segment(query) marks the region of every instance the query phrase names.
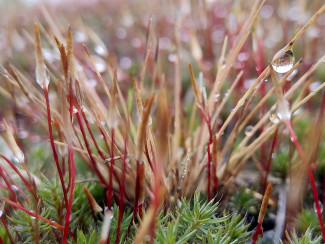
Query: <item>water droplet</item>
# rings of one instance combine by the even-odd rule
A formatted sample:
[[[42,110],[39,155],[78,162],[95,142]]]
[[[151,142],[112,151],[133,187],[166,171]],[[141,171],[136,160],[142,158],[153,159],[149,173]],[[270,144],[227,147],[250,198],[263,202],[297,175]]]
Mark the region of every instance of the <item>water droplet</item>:
[[[115,32],[116,37],[119,39],[125,39],[127,35],[127,31],[124,29],[126,28],[118,27]]]
[[[275,113],[273,113],[269,116],[271,117],[269,118],[272,123],[274,124],[278,124],[280,121],[278,117]]]
[[[276,106],[276,112],[279,119],[283,121],[290,120],[291,116],[291,113],[289,107],[289,103],[285,100],[284,99],[279,101],[278,102]]]
[[[214,101],[217,102],[218,102],[220,97],[220,93],[216,93],[214,96]]]
[[[0,218],[3,214],[3,211],[1,209],[0,212]]]
[[[89,86],[92,87],[96,87],[97,85],[97,80],[95,79],[90,79],[85,83]]]
[[[251,125],[249,125],[245,128],[245,132],[244,130],[246,136],[251,136],[252,135],[252,131],[254,127]]]
[[[88,38],[85,32],[79,31],[78,31],[76,32],[75,32],[74,36],[74,40],[77,42],[83,43],[81,42],[86,42]]]
[[[127,69],[131,68],[132,64],[132,62],[130,58],[128,57],[122,57],[120,60],[119,65],[120,63],[121,68],[126,69]]]
[[[148,125],[151,126],[152,124],[152,120],[151,115],[148,120]]]
[[[94,48],[94,50],[98,55],[105,56],[109,53],[108,52],[105,46],[101,45],[96,45]]]
[[[33,219],[33,220],[37,218],[35,217],[31,215],[30,214],[31,219]],[[30,212],[35,214],[35,211],[31,210]]]
[[[224,63],[221,67],[222,70],[226,68],[226,65]]]
[[[319,81],[314,81],[316,82],[311,83],[309,87],[310,91],[313,92],[323,83]]]
[[[46,88],[48,87],[50,80],[50,78],[47,67],[46,68],[45,64],[44,64],[40,66],[36,66],[35,73],[36,77],[36,81],[43,89],[43,83],[45,83]]]
[[[176,55],[175,54],[171,54],[168,56],[168,60],[171,62],[176,62],[178,59]]]
[[[230,93],[228,89],[224,95],[224,97],[228,97]]]
[[[28,136],[28,132],[24,130],[20,130],[17,134],[18,138],[23,139],[27,138]]]
[[[17,164],[25,162],[24,161],[24,156],[23,152],[19,149],[20,150],[16,150],[16,153],[15,151],[13,156],[12,157],[12,161],[15,163],[19,163]]]
[[[101,73],[105,71],[107,66],[105,60],[98,56],[94,55],[93,58],[95,64],[98,71],[99,72]]]
[[[132,46],[135,48],[140,48],[142,44],[140,39],[138,38],[133,38],[131,42]]]
[[[276,153],[272,153],[272,158],[276,158],[277,154],[276,156]]]
[[[294,62],[295,59],[292,51],[290,50],[288,50],[288,51],[284,53],[284,55],[277,59],[272,62],[272,66],[275,71],[279,73],[285,73],[289,71],[293,66]]]
[[[319,201],[318,202],[320,207],[320,211],[322,214],[323,210],[323,204]],[[317,214],[317,210],[315,202],[313,205],[315,213]]]
[[[18,187],[15,185],[11,185],[10,187],[12,191],[17,192],[18,191]]]

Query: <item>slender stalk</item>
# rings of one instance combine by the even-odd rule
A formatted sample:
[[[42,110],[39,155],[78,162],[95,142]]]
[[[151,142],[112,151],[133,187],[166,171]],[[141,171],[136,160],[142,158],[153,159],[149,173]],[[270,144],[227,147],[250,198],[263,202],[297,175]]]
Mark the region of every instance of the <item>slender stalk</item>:
[[[84,120],[89,133],[93,141],[98,153],[103,160],[105,160],[105,157],[102,151],[99,147],[97,141],[96,141],[94,136],[90,127],[87,119],[85,114],[83,110],[81,108],[81,113]]]
[[[260,235],[263,236],[262,224],[266,213],[268,204],[270,197],[272,189],[272,183],[271,181],[268,185],[264,195],[263,198],[258,218],[258,223],[255,232],[252,237],[252,244],[254,244],[256,243],[258,238]]]
[[[120,237],[121,225],[122,220],[124,211],[124,200],[125,182],[125,173],[126,169],[127,151],[127,135],[126,135],[124,143],[124,152],[123,161],[122,178],[120,192],[119,205],[119,209],[118,224],[117,228],[116,239],[115,243],[118,244],[119,242]]]
[[[107,185],[106,182],[101,173],[98,169],[96,162],[92,154],[86,134],[84,128],[83,123],[80,116],[79,112],[77,112],[76,115],[80,128],[85,144],[86,148],[92,164],[92,166],[100,180],[103,184]]]
[[[63,176],[59,162],[58,156],[56,150],[54,143],[52,127],[51,123],[52,123],[50,108],[48,93],[47,87],[46,87],[45,83],[43,83],[43,87],[44,95],[46,100],[47,112],[47,117],[49,132],[50,142],[53,153],[54,160],[56,165],[59,176],[60,181],[62,189],[63,189],[63,195],[66,206],[68,203],[67,196],[67,192],[65,186]]]
[[[112,136],[111,145],[111,165],[109,171],[109,179],[108,196],[108,210],[111,210],[111,203],[113,196],[113,178],[114,160],[114,128],[112,128],[111,131],[111,138]]]
[[[291,121],[289,120],[285,120],[284,122],[287,127],[289,131],[291,141],[293,142],[305,165],[307,170],[308,175],[312,190],[317,213],[320,226],[323,239],[325,242],[325,232],[321,211],[318,193],[317,190],[314,177],[312,170],[311,170],[306,157],[298,141],[295,133],[292,127]]]
[[[10,200],[4,197],[0,196],[0,199],[14,207],[19,209],[31,216],[44,221],[45,222],[56,228],[63,230],[65,228],[61,225],[60,225],[54,221],[52,221],[48,219],[29,210]]]
[[[68,148],[68,153],[69,159],[68,161],[70,169],[71,169],[70,174],[70,183],[71,181],[70,190],[69,201],[66,210],[65,223],[64,230],[64,234],[62,243],[65,244],[67,243],[67,240],[69,231],[69,227],[71,212],[72,207],[73,197],[75,182],[75,167],[73,151],[73,150],[70,144]]]
[[[13,244],[15,243],[13,240],[12,236],[9,230],[6,222],[5,217],[3,214],[1,217],[1,220],[8,236],[9,238],[10,243]]]
[[[265,171],[264,181],[262,190],[262,194],[264,195],[267,185],[267,181],[270,170],[272,159],[272,155],[274,151],[277,139],[278,129],[279,128],[277,128],[274,135],[272,143],[271,150],[269,156],[269,157]]]

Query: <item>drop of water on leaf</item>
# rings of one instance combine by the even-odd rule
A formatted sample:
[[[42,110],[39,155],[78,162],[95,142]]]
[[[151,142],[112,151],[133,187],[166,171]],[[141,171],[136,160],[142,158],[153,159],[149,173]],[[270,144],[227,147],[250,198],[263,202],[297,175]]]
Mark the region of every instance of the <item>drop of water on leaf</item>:
[[[275,71],[279,73],[285,73],[289,71],[293,66],[294,62],[295,59],[292,51],[290,50],[288,50],[288,51],[284,53],[284,55],[277,59],[272,62],[272,66]]]
[[[272,123],[274,124],[278,124],[280,121],[278,117],[275,113],[273,113],[269,116],[271,117],[269,118]]]
[[[322,214],[323,210],[323,204],[319,201],[318,202],[320,207],[320,211]],[[317,210],[315,202],[313,205],[314,209],[314,211],[317,215]]]
[[[246,136],[251,136],[252,135],[252,131],[254,127],[251,125],[249,125],[245,128],[245,132],[244,130]]]

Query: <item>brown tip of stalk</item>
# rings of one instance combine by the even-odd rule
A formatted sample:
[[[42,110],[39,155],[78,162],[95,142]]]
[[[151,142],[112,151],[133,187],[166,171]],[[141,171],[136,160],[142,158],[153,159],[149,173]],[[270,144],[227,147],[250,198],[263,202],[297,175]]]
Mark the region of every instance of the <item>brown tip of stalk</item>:
[[[139,128],[138,127],[137,139],[136,158],[139,162],[142,162],[143,160],[143,153],[145,140],[146,132],[148,125],[149,118],[155,95],[154,94],[148,99],[147,99],[144,105],[143,111],[142,113],[142,117]]]
[[[267,210],[267,208],[271,194],[272,188],[272,184],[274,183],[270,182],[267,187],[263,198],[259,214],[258,218],[258,222],[261,223],[262,223]]]
[[[69,79],[74,79],[75,70],[74,63],[74,58],[73,45],[72,34],[71,27],[69,24],[67,34],[67,53],[68,69],[68,73]]]
[[[60,49],[61,44],[62,44],[55,35],[54,38],[54,39],[58,49]]]
[[[190,78],[191,76],[191,82],[193,89],[196,101],[198,102],[200,101],[199,96],[199,92],[196,81],[195,76],[193,71],[192,66],[193,65],[189,64]]]
[[[143,110],[141,98],[139,88],[138,86],[135,78],[132,78],[133,86],[135,94],[135,96],[137,107],[139,117],[139,119],[142,114],[142,110]],[[141,122],[140,120],[139,122]]]
[[[43,58],[41,47],[40,33],[37,24],[34,24],[34,35],[35,49],[35,53],[37,64],[42,65],[44,63]]]
[[[98,213],[103,211],[103,210],[98,204],[91,193],[90,192],[84,185],[83,188],[83,189],[85,193],[89,203],[91,207],[94,211],[94,212],[98,212]]]

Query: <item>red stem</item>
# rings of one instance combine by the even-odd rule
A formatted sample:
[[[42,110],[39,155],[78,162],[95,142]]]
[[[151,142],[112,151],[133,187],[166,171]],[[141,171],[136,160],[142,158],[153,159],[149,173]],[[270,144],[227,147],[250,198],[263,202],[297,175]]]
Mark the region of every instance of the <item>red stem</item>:
[[[0,154],[0,155],[10,166],[18,175],[24,183],[28,190],[34,195],[34,191],[33,191],[31,186],[27,181],[22,175],[20,172],[12,162],[1,153]]]
[[[105,180],[99,170],[98,170],[96,162],[92,155],[91,149],[90,149],[88,140],[86,136],[85,129],[84,131],[83,123],[80,116],[79,112],[77,112],[76,115],[80,128],[85,144],[86,148],[92,164],[92,166],[100,180],[104,185],[107,185]]]
[[[49,134],[50,142],[53,153],[54,160],[56,164],[57,169],[59,176],[60,181],[63,191],[63,195],[66,206],[68,202],[67,197],[67,192],[65,186],[62,172],[60,166],[58,157],[54,143],[52,127],[51,123],[52,121],[51,117],[49,100],[47,87],[46,86],[44,82],[43,84],[43,89],[46,101],[47,111],[47,118],[49,130]]]
[[[30,211],[16,203],[4,197],[0,196],[0,199],[14,207],[19,209],[23,211],[29,215],[38,219],[40,219],[54,227],[58,228],[62,230],[64,229],[64,227],[55,222],[45,218],[44,217],[37,214],[31,211]]]
[[[113,178],[114,160],[114,130],[112,127],[111,132],[111,158],[110,162],[111,164],[109,171],[109,179],[108,196],[108,210],[111,210],[111,203],[113,196]]]
[[[274,135],[272,143],[271,150],[269,156],[268,162],[267,163],[267,167],[265,171],[265,175],[264,180],[262,191],[262,195],[264,195],[267,185],[267,181],[270,170],[272,159],[272,155],[274,151],[277,139],[278,130],[278,126],[277,128]]]
[[[207,143],[207,147],[208,161],[208,167],[207,165],[208,169],[207,175],[208,181],[207,187],[208,203],[211,199],[211,193],[210,195],[211,189],[211,163],[212,157],[211,159],[210,144],[212,142],[208,141]]]
[[[262,235],[263,236],[262,226],[262,222],[258,222],[255,233],[254,234],[252,237],[252,244],[256,244],[258,237],[258,236]]]
[[[62,243],[65,244],[67,243],[67,240],[69,231],[69,227],[71,212],[73,200],[73,196],[75,183],[75,167],[73,151],[72,147],[69,143],[68,150],[69,159],[68,162],[71,170],[69,176],[71,184],[70,186],[70,190],[69,201],[67,206],[65,219],[64,234]]]
[[[85,114],[83,110],[81,108],[81,112],[87,128],[90,135],[93,141],[98,153],[103,160],[105,160],[105,157],[102,151],[99,147],[91,130],[87,119]]]
[[[119,242],[120,237],[121,225],[122,220],[124,211],[124,200],[125,182],[125,174],[126,168],[127,150],[127,134],[126,136],[124,146],[124,153],[123,162],[122,179],[120,191],[119,208],[118,226],[117,229],[116,239],[115,243],[118,244]]]
[[[5,220],[5,216],[3,214],[1,217],[1,220],[8,236],[11,244],[12,244],[16,243],[14,242],[11,234],[8,228],[7,224]]]
[[[323,239],[325,242],[325,231],[323,222],[321,214],[321,209],[320,207],[318,194],[317,190],[313,173],[311,170],[307,160],[303,151],[298,141],[295,133],[292,127],[291,122],[290,120],[285,120],[284,122],[288,128],[291,139],[298,151],[306,167],[308,173],[309,181],[310,181],[313,194],[314,198],[314,202],[315,204],[319,222],[322,234]]]

